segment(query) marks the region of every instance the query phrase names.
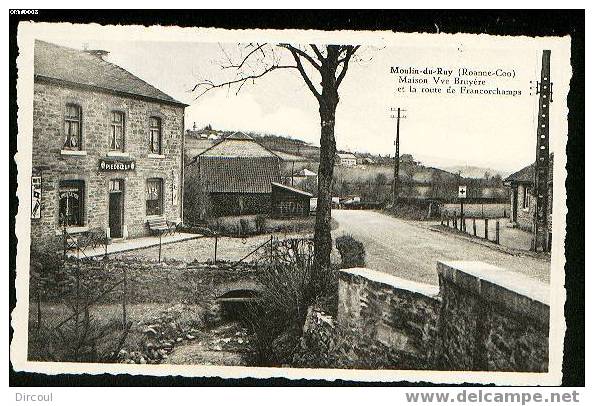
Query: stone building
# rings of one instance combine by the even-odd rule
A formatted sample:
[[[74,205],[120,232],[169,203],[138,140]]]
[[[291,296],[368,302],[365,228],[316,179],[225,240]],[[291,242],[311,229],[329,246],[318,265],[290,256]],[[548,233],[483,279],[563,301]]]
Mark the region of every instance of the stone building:
[[[31,239],[34,246],[61,241],[63,229],[77,234],[100,228],[113,238],[130,238],[148,235],[147,220],[152,217],[162,217],[172,221],[181,221],[182,207],[184,104],[176,100],[120,67],[105,60],[106,51],[81,51],[36,40],[34,52],[34,67],[32,181]]]
[[[535,218],[536,202],[536,198],[534,195],[534,178],[535,174],[534,167],[534,163],[508,176],[504,181],[504,185],[510,188],[510,204],[509,217],[513,226],[528,231],[533,231]],[[549,187],[548,212],[549,210],[548,221],[548,241],[547,245],[550,245],[552,238],[552,217],[553,195],[553,154],[551,154],[550,159],[548,182]]]
[[[191,224],[201,221],[208,217],[215,217],[229,215],[256,214],[267,214],[271,212],[271,204],[272,182],[280,182],[280,164],[281,160],[276,154],[259,144],[251,136],[238,132],[228,136],[216,144],[200,153],[186,166],[185,189],[185,198],[186,210],[184,214],[186,221]]]

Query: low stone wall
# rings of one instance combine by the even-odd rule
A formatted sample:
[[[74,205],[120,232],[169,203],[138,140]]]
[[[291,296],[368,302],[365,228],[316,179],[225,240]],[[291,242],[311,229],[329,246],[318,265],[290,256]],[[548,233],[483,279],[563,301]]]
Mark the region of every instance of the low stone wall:
[[[440,367],[450,370],[504,371],[519,371],[546,372],[548,368],[549,292],[548,286],[533,279],[480,262],[437,262],[442,303],[439,331],[441,344]]]
[[[388,357],[383,356],[385,367],[396,369],[426,369],[542,372],[548,369],[548,329],[549,323],[548,286],[532,279],[480,262],[438,262],[439,287],[421,284],[362,268],[341,270],[339,274],[339,297],[336,335],[348,340],[352,354],[364,352],[370,345],[379,344],[379,350],[392,354]],[[363,361],[359,358],[355,367],[360,367]]]
[[[413,282],[382,273],[362,268],[354,268],[339,272],[339,286],[338,323],[343,331],[348,330],[353,332],[353,336],[357,335],[369,345],[370,341],[376,340],[392,352],[391,358],[403,368],[423,369],[434,364],[440,300],[438,296],[439,291],[437,287]]]

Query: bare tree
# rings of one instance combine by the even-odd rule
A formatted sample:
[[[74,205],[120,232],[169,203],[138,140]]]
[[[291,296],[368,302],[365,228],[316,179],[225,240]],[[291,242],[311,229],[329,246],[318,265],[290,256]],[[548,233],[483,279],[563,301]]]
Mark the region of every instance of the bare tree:
[[[359,45],[330,45],[320,46],[313,44],[306,46],[298,46],[285,43],[277,44],[256,43],[240,46],[240,57],[234,58],[221,47],[225,60],[222,64],[222,69],[235,69],[235,78],[218,83],[207,80],[197,83],[192,90],[198,93],[197,98],[214,89],[234,86],[237,94],[244,85],[277,70],[284,69],[294,69],[298,71],[302,79],[316,99],[319,105],[320,125],[320,161],[318,177],[318,197],[314,243],[314,268],[319,271],[329,268],[332,247],[331,228],[331,193],[336,145],[334,132],[336,111],[339,100],[339,87],[346,75],[351,61],[359,48]]]

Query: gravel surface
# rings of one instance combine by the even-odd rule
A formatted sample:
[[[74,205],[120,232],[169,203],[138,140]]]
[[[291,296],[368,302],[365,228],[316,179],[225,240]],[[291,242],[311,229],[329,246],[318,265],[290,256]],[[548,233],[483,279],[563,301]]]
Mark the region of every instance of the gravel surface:
[[[364,244],[366,251],[366,262],[368,268],[415,281],[431,284],[438,284],[436,265],[437,260],[478,260],[535,278],[548,284],[550,277],[550,260],[537,258],[526,255],[512,255],[445,233],[436,232],[425,226],[413,221],[408,221],[388,216],[378,212],[358,210],[333,210],[332,215],[340,225],[333,233],[334,238],[343,234],[350,234]]]

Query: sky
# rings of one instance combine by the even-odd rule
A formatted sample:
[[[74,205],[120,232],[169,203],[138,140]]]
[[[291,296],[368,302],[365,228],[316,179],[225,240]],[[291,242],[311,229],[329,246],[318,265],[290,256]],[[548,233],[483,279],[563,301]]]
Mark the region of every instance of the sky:
[[[443,167],[458,165],[486,167],[509,173],[532,163],[535,157],[537,96],[530,95],[530,81],[539,78],[543,42],[531,41],[502,45],[501,37],[495,45],[486,35],[479,41],[462,41],[454,36],[437,46],[428,34],[426,40],[383,47],[364,46],[361,51],[361,60],[351,64],[339,91],[340,99],[337,111],[335,133],[338,148],[354,152],[367,152],[393,156],[396,121],[390,117],[390,107],[401,107],[407,111],[400,125],[400,154],[409,153],[425,164]],[[214,129],[251,131],[288,136],[318,145],[320,130],[318,104],[296,70],[278,70],[244,86],[237,95],[235,89],[217,89],[198,98],[190,89],[203,78],[218,82],[231,78],[232,71],[220,69],[225,53],[236,57],[242,44],[193,41],[156,41],[92,38],[80,38],[61,31],[57,34],[39,34],[37,38],[73,48],[103,49],[110,52],[107,60],[122,67],[175,98],[190,105],[186,110],[186,127],[211,125]],[[492,79],[490,88],[497,87],[522,90],[521,96],[397,94],[399,75],[390,73],[391,66],[404,67],[441,67],[454,69],[465,67],[476,70],[498,68],[516,73],[514,78]],[[558,149],[566,130],[564,94],[569,80],[569,74],[554,74],[565,72],[567,62],[565,52],[552,52],[552,77],[555,82],[556,102],[551,104],[551,151]]]

